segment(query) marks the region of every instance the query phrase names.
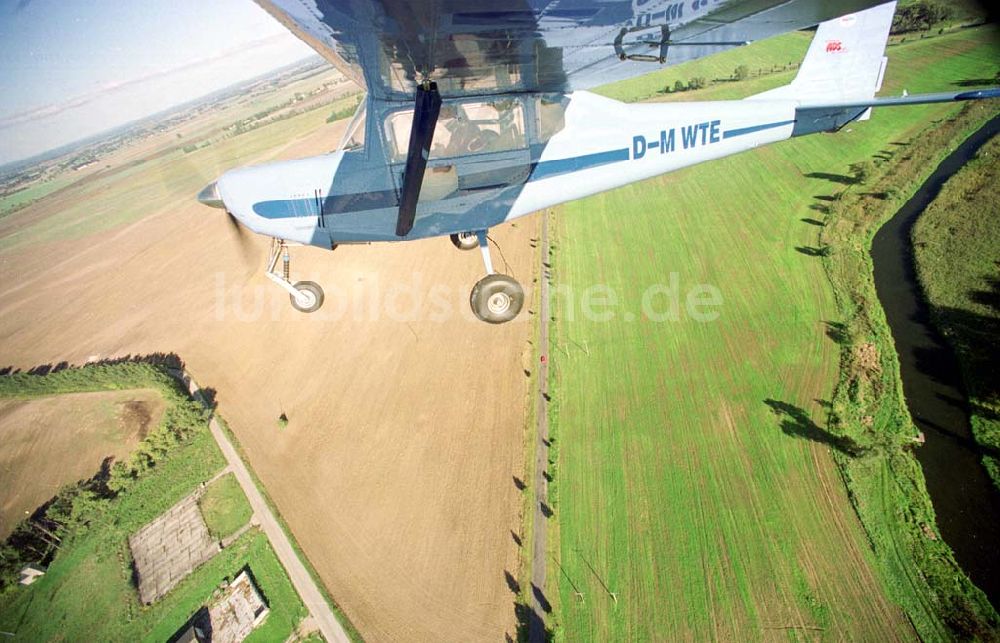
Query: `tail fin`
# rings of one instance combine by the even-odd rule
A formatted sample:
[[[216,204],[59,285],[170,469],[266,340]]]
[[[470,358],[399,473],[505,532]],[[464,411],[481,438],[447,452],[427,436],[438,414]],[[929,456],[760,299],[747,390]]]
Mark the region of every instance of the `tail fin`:
[[[790,99],[805,103],[825,103],[858,102],[872,99],[881,86],[887,60],[884,54],[896,3],[893,1],[856,13],[843,16],[820,24],[796,77],[790,84],[750,97],[750,99]]]
[[[867,120],[873,106],[892,106],[1000,98],[1000,87],[942,93],[875,98],[874,94],[880,89],[887,62],[884,52],[895,7],[894,1],[866,10],[821,23],[796,77],[790,84],[749,97],[748,101],[765,99],[788,100],[797,102],[792,137],[823,131],[835,131],[854,120]]]

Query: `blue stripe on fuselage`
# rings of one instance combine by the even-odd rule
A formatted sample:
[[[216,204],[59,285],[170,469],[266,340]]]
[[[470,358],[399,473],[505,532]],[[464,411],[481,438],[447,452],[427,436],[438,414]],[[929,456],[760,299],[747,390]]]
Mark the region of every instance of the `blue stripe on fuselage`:
[[[539,162],[535,163],[528,181],[574,172],[616,162],[629,160],[629,148],[619,149],[573,157]]]
[[[740,136],[760,131],[784,126],[794,124],[795,120],[788,120],[784,121],[757,125],[723,131],[723,139]]]
[[[528,182],[571,173],[630,159],[630,150],[626,148],[616,149],[573,157],[543,161],[533,163]],[[394,191],[387,190],[367,193],[327,196],[323,201],[323,210],[332,215],[339,213],[352,212],[397,206],[398,202]],[[300,216],[317,216],[315,199],[292,199],[258,202],[253,208],[256,214],[268,219],[289,218]],[[764,130],[794,124],[794,119],[722,131],[722,138],[726,139]]]

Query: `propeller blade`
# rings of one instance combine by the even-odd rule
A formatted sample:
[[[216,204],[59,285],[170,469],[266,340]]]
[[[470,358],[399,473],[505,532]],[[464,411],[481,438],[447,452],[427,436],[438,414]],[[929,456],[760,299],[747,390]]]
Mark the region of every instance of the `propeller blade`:
[[[224,210],[230,229],[230,236],[235,242],[238,248],[248,275],[259,263],[251,239],[238,219],[227,209],[219,193],[217,183],[213,181],[204,187],[197,195],[197,201],[206,206]]]
[[[233,214],[226,210],[226,216],[230,225],[231,235],[234,239],[239,250],[247,275],[247,279],[259,263],[257,255],[254,251],[254,247],[251,239],[239,221]]]

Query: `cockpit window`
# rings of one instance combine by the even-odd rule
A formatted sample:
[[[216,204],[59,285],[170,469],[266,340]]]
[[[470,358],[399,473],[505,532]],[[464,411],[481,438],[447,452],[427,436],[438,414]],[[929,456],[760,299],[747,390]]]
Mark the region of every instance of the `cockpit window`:
[[[535,104],[539,142],[544,143],[565,127],[565,111],[569,101],[564,95],[558,94],[539,95]]]
[[[450,103],[442,105],[433,136],[430,158],[443,158],[527,148],[523,107],[519,100],[507,98],[489,101]],[[386,133],[389,140],[389,149],[393,162],[403,161],[406,157],[413,117],[413,110],[404,110],[391,114],[386,121]]]

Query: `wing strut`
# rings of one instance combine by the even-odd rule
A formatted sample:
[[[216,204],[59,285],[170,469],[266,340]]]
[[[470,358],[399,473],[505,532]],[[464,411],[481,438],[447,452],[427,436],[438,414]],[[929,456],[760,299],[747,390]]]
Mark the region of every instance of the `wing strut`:
[[[414,113],[400,198],[396,232],[397,236],[404,237],[410,232],[414,224],[417,204],[430,150],[434,131],[442,102],[435,82],[425,82],[417,87]]]

